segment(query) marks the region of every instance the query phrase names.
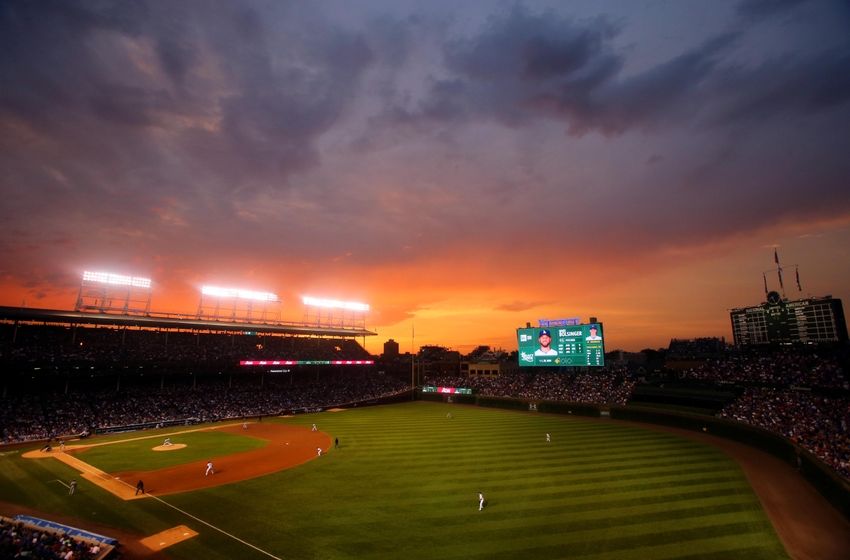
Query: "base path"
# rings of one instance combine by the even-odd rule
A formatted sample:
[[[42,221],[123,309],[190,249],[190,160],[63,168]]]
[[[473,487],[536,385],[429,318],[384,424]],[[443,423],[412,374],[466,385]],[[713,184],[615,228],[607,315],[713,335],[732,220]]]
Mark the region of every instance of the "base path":
[[[267,440],[269,444],[259,449],[186,463],[181,465],[150,471],[125,471],[111,474],[134,487],[136,481],[143,479],[146,491],[159,496],[217,486],[266,475],[302,464],[317,457],[317,448],[321,447],[326,452],[331,446],[331,438],[323,432],[314,432],[307,428],[270,423],[253,423],[248,431],[237,425],[223,427],[215,430]],[[207,460],[213,461],[215,474],[204,476]]]

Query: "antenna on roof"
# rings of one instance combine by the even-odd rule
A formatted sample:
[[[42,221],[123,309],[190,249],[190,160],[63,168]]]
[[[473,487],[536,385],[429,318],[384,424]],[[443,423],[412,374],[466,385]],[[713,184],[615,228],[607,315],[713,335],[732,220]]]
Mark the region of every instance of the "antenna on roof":
[[[778,248],[774,246],[774,261],[776,265],[776,268],[772,270],[763,272],[764,289],[766,296],[769,292],[769,290],[766,276],[767,272],[771,272],[776,271],[781,293],[782,299],[786,299],[786,293],[784,287],[783,270],[778,253]],[[796,264],[788,266],[793,266],[795,271],[795,278],[798,291],[802,292],[799,273],[799,266]]]

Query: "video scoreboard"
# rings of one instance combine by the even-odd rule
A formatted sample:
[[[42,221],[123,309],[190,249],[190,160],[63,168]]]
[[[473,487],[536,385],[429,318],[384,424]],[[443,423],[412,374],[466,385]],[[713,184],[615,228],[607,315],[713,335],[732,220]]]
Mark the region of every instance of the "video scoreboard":
[[[517,329],[519,366],[545,366],[549,367],[568,366],[604,366],[604,339],[602,323],[590,323],[567,326],[550,326]]]
[[[739,346],[754,345],[803,343],[808,344],[845,342],[849,339],[841,300],[829,297],[803,299],[790,301],[782,298],[777,292],[768,292],[767,301],[758,306],[732,309],[730,313],[734,343]]]

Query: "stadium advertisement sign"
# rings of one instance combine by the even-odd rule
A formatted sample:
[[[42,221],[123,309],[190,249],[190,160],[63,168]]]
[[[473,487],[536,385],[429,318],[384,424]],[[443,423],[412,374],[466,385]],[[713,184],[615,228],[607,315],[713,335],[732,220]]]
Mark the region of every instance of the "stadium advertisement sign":
[[[426,385],[422,387],[422,392],[425,393],[457,394],[466,395],[472,395],[472,388],[457,388],[453,387],[431,386]]]

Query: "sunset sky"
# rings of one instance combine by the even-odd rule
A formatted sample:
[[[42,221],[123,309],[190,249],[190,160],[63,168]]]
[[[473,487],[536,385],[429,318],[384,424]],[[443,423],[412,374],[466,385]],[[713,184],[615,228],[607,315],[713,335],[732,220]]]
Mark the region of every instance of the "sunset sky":
[[[516,328],[543,318],[596,317],[605,324],[606,349],[665,348],[672,337],[731,336],[729,309],[763,302],[763,273],[774,268],[775,247],[784,267],[788,298],[824,295],[850,300],[850,10],[848,1],[760,0],[723,1],[350,1],[8,1],[0,4],[0,218],[0,305],[73,309],[83,270],[106,270],[153,279],[153,310],[195,313],[202,283],[276,292],[282,320],[303,319],[302,295],[369,302],[367,349],[377,354],[390,337],[404,350],[436,343],[465,352],[480,344],[516,350]],[[794,264],[799,267],[802,293],[793,280]],[[780,288],[774,271],[766,276],[772,289]]]

